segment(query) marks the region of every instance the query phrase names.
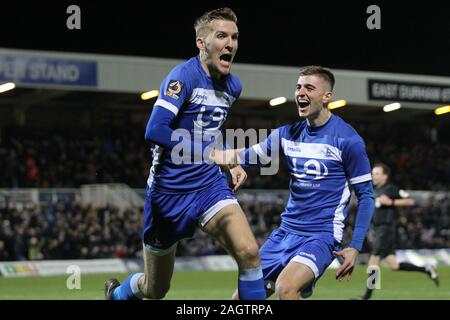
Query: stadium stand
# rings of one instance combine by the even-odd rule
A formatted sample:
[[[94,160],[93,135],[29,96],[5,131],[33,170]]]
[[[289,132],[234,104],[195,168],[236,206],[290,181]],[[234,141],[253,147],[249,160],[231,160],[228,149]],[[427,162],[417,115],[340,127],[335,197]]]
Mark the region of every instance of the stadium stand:
[[[79,187],[83,184],[94,183],[124,183],[134,188],[144,188],[151,160],[150,147],[143,141],[143,128],[103,128],[99,130],[73,130],[49,128],[23,128],[11,127],[1,130],[0,155],[0,170],[4,173],[0,183],[1,188],[60,187]],[[397,184],[402,185],[405,189],[422,190],[449,190],[450,172],[450,147],[447,136],[442,135],[442,141],[437,140],[426,126],[411,128],[392,126],[388,127],[378,124],[362,124],[352,123],[365,139],[369,157],[372,163],[381,162],[388,164],[392,169]],[[258,175],[258,170],[250,169],[246,188],[261,189],[283,189],[288,187],[289,175],[281,164],[279,174],[274,179]],[[408,135],[404,136],[407,129]]]
[[[79,200],[64,200],[48,205],[44,204],[39,207],[33,206],[4,206],[0,208],[2,220],[0,227],[0,261],[58,259],[78,259],[139,257],[142,249],[140,235],[142,224],[142,215],[139,207],[122,211],[112,207],[95,208],[88,206],[82,206]],[[450,247],[450,199],[448,195],[438,201],[431,200],[428,204],[400,210],[398,233],[398,249],[430,249]],[[282,191],[269,191],[258,197],[259,192],[242,191],[239,199],[259,243],[263,242],[279,222],[279,214],[286,200],[286,194]],[[177,252],[178,256],[200,256],[225,253],[221,247],[199,230],[192,239],[181,241]],[[352,213],[349,218],[344,242],[348,243],[354,218]],[[370,248],[373,234],[369,233],[366,249]],[[263,196],[266,201],[259,201]]]
[[[4,49],[0,49],[0,56],[13,67],[25,61],[32,65],[36,59],[50,66],[64,58],[73,59],[75,65],[97,66],[92,71],[99,81],[85,83],[82,89],[78,84],[54,82],[44,79],[29,84],[25,78],[14,90],[3,93],[0,97],[0,261],[63,259],[84,259],[140,256],[142,248],[140,236],[142,221],[141,208],[94,207],[82,204],[79,195],[81,186],[86,184],[123,183],[143,194],[151,161],[150,147],[144,140],[145,125],[151,110],[152,101],[141,102],[138,93],[148,88],[157,88],[164,74],[178,62],[170,59],[157,59],[49,53]],[[337,98],[344,97],[350,102],[348,107],[332,111],[351,124],[365,140],[371,163],[381,161],[391,166],[395,183],[408,190],[421,190],[431,197],[417,206],[399,210],[398,248],[450,248],[450,202],[448,194],[450,190],[450,128],[447,118],[436,119],[432,111],[435,105],[428,102],[405,101],[405,109],[386,115],[380,110],[383,100],[370,98],[368,85],[372,78],[385,79],[385,74],[336,70],[341,86],[336,93]],[[297,68],[270,66],[236,65],[234,70],[245,77],[246,88],[225,123],[225,128],[260,129],[272,129],[294,121],[298,118],[293,100],[278,108],[268,108],[268,99],[279,95],[292,96],[292,84],[297,75]],[[277,176],[261,176],[256,168],[248,168],[248,179],[238,197],[260,244],[279,223],[279,214],[284,206],[289,177],[282,165]],[[193,239],[183,240],[178,247],[178,256],[200,256],[226,253],[215,243],[199,231]],[[434,77],[419,77],[420,81],[445,89],[449,79]],[[410,76],[390,74],[386,79],[407,82]],[[50,188],[67,196],[41,195]],[[353,223],[353,215],[349,216],[346,236],[347,240]],[[371,233],[364,250],[370,250]],[[437,192],[447,195],[435,200]],[[20,190],[35,190],[34,194],[26,191],[20,194]],[[270,76],[278,81],[266,81]],[[8,195],[15,191],[14,198]]]

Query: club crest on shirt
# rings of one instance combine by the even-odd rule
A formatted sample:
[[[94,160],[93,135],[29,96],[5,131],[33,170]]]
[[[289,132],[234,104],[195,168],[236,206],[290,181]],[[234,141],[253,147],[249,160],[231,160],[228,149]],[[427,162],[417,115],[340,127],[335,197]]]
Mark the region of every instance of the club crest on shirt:
[[[168,96],[173,98],[174,99],[178,100],[180,96],[180,94],[184,86],[184,85],[181,81],[177,80],[170,80],[165,93]]]
[[[331,148],[326,147],[324,154],[326,158],[330,158],[333,157],[333,154],[331,150],[329,149]]]

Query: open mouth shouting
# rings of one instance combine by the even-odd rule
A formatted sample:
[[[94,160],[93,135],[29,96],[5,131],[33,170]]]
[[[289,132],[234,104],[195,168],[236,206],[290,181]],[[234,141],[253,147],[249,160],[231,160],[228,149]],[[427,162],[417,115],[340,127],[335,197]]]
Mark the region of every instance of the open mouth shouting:
[[[305,98],[301,98],[300,96],[297,96],[297,106],[298,106],[300,110],[305,109],[310,105],[310,101],[309,100]]]
[[[220,63],[223,67],[228,68],[230,67],[233,57],[234,56],[230,53],[226,53],[219,56]]]

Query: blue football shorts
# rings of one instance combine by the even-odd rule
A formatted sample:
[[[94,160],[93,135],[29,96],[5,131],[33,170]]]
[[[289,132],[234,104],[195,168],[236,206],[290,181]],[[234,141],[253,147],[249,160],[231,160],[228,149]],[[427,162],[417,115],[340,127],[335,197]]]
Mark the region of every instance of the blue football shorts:
[[[265,280],[271,281],[275,282],[278,276],[291,260],[306,265],[313,271],[316,281],[322,275],[328,266],[332,263],[335,258],[333,251],[339,251],[341,247],[331,234],[319,234],[312,236],[304,236],[288,232],[280,228],[273,231],[267,240],[260,249],[261,264]]]
[[[164,255],[173,250],[179,240],[193,237],[196,230],[197,226],[204,227],[208,222],[218,211],[231,204],[238,204],[233,192],[228,185],[226,177],[219,179],[207,187],[197,191],[182,193],[170,193],[158,191],[153,188],[147,188],[146,198],[144,206],[143,240],[145,250],[157,255]]]

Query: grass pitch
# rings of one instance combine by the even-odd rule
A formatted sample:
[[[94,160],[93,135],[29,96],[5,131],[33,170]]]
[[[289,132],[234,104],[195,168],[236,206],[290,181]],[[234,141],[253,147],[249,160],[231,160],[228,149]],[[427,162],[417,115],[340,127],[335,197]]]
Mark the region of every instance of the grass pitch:
[[[122,282],[128,274],[96,274],[96,275],[81,275],[81,288],[69,290],[66,286],[67,276],[26,277],[14,278],[6,278],[0,277],[0,299],[6,300],[15,299],[76,300],[103,300],[103,281],[114,276]],[[438,269],[440,277],[440,284],[438,288],[424,273],[410,272],[393,272],[386,268],[381,268],[381,289],[374,292],[373,299],[392,300],[400,299],[413,300],[450,300],[450,266],[443,266]],[[171,290],[165,298],[173,300],[229,300],[237,282],[237,272],[192,272],[175,272],[172,282]],[[344,280],[340,282],[334,279],[335,270],[329,269],[318,282],[313,296],[307,300],[332,300],[341,299],[345,300],[359,296],[364,292],[367,276],[365,267],[356,267],[351,282]]]

